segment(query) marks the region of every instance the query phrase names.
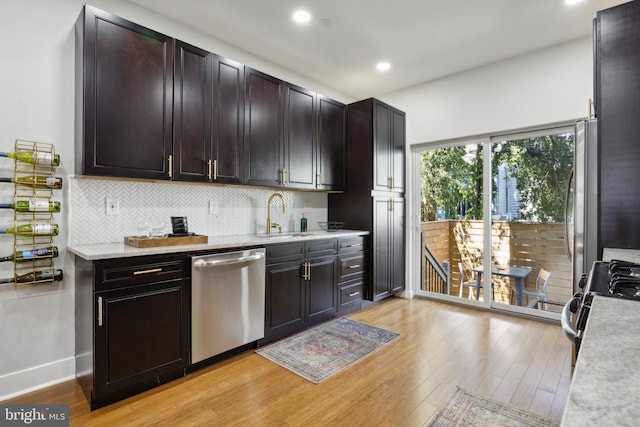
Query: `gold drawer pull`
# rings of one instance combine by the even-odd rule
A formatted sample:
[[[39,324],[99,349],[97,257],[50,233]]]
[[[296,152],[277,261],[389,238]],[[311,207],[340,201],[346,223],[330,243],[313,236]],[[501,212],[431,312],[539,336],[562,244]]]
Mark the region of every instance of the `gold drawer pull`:
[[[352,292],[348,294],[349,297],[353,297],[358,295],[361,293],[358,291],[354,291],[356,292]]]
[[[349,244],[347,247],[347,248],[358,247],[362,246],[362,244]]]
[[[353,264],[355,265],[349,265],[348,268],[351,269],[355,269],[360,267],[362,265],[358,264]]]
[[[162,268],[156,268],[154,269],[145,270],[132,272],[134,276],[137,275],[148,274],[152,273],[161,272],[162,270]]]

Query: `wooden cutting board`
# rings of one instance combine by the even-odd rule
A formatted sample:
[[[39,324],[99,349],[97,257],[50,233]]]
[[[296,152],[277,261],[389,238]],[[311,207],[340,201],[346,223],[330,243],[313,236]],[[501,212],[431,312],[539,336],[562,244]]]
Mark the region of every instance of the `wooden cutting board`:
[[[172,237],[153,237],[149,238],[145,236],[125,236],[124,241],[125,245],[141,248],[182,245],[197,244],[208,243],[208,236],[196,235],[194,236]]]

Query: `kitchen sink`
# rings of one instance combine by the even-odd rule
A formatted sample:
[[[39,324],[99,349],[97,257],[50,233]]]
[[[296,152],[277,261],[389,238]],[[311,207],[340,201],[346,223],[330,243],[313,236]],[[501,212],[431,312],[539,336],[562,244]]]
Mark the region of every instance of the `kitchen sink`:
[[[306,235],[309,233],[300,233],[302,232],[294,233],[288,233],[283,233],[261,234],[257,234],[256,236],[261,238],[270,239],[278,239],[295,237],[300,236]]]

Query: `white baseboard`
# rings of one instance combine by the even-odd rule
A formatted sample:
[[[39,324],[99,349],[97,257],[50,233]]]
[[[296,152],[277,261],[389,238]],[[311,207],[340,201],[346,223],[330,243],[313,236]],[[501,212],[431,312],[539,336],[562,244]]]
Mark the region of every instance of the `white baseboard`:
[[[75,358],[71,357],[56,361],[0,376],[0,402],[20,395],[75,378]],[[40,402],[27,402],[35,404]]]

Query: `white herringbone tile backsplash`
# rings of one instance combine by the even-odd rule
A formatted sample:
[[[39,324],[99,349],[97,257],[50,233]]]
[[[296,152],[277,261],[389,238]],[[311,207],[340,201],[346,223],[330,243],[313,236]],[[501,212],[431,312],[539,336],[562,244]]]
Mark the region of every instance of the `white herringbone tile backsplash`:
[[[211,236],[252,234],[264,232],[267,215],[267,200],[276,191],[284,195],[288,211],[283,215],[279,199],[275,199],[272,205],[272,220],[282,225],[284,231],[299,231],[301,214],[305,212],[310,230],[318,230],[318,221],[327,221],[327,193],[322,193],[208,185],[124,181],[77,178],[69,178],[70,211],[69,222],[69,245],[117,242],[122,242],[125,236],[140,235],[137,225],[141,217],[153,224],[165,223],[165,232],[171,232],[170,216],[187,216],[189,230],[198,234]],[[106,198],[119,200],[119,215],[106,216]],[[210,200],[218,204],[218,214],[209,214]],[[305,203],[311,207],[305,210]]]

